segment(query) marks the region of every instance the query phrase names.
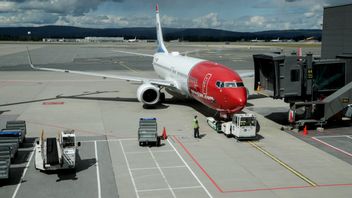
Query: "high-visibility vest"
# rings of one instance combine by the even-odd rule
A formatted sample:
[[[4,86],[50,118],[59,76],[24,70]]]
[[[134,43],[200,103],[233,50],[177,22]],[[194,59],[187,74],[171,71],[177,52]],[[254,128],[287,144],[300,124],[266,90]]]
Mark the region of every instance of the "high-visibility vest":
[[[198,120],[196,119],[194,119],[193,122],[193,127],[195,128],[199,128]]]

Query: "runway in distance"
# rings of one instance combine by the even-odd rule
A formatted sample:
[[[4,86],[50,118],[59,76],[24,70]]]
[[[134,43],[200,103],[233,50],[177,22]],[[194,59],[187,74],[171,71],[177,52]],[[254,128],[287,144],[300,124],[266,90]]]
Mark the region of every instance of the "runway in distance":
[[[150,79],[138,77],[113,75],[89,72],[77,71],[58,69],[37,67],[33,65],[30,55],[28,50],[28,59],[32,68],[38,70],[62,72],[94,76],[106,78],[118,79],[141,83],[137,90],[137,96],[138,100],[146,105],[156,105],[165,100],[165,94],[160,91],[164,88],[170,93],[174,93],[187,98],[193,98],[212,109],[216,110],[220,113],[220,117],[225,118],[229,118],[235,113],[240,111],[246,106],[247,100],[247,89],[245,88],[241,77],[248,77],[253,76],[253,72],[248,72],[240,74],[233,70],[221,64],[201,59],[181,55],[179,52],[168,52],[164,44],[162,31],[160,23],[159,10],[158,5],[156,5],[156,21],[157,43],[156,53],[153,55],[134,52],[117,51],[117,52],[138,55],[153,57],[153,67],[155,71],[161,79]]]

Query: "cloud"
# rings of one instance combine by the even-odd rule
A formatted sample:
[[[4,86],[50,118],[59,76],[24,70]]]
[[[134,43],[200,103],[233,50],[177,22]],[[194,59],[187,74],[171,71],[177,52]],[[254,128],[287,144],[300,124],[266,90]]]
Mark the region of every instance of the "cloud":
[[[71,15],[67,16],[60,16],[56,22],[55,21],[55,25],[63,25],[78,26],[82,26],[83,23],[85,27],[96,27],[100,28],[117,26],[124,27],[129,25],[129,23],[125,18],[111,15],[100,15],[96,16],[96,15],[75,16],[74,16]]]
[[[13,5],[15,5],[17,9],[24,11],[29,10],[36,10],[41,11],[47,13],[64,14],[78,16],[84,15],[84,14],[97,9],[99,5],[100,5],[105,2],[121,2],[124,0],[86,0],[88,1],[82,0],[12,0],[10,1],[1,1],[0,3],[7,3]]]
[[[261,31],[275,29],[302,29],[321,28],[322,19],[324,6],[340,4],[351,2],[351,0],[263,0],[250,1],[240,0],[235,1],[227,0],[195,0],[198,6],[190,9],[186,0],[165,0],[160,2],[162,9],[161,22],[164,27],[177,27],[182,28],[193,27],[222,29],[236,31]],[[70,25],[84,27],[110,28],[125,27],[153,27],[155,22],[153,11],[156,0],[145,1],[135,0],[0,0],[0,26],[33,26],[54,24],[59,25]]]
[[[221,27],[222,23],[219,18],[218,14],[212,12],[208,14],[207,15],[196,18],[192,20],[192,26],[196,27],[205,28],[217,28]]]
[[[16,4],[14,2],[4,1],[0,1],[0,12],[13,12],[16,8]]]
[[[263,25],[266,21],[266,19],[262,16],[253,16],[251,17],[250,17],[248,21],[244,22],[248,25],[253,26],[259,26],[259,27],[263,26]]]

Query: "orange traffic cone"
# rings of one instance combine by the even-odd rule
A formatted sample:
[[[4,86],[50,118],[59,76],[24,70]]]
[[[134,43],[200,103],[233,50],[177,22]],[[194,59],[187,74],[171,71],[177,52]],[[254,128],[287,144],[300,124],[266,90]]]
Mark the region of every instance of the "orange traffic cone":
[[[304,136],[308,135],[307,126],[305,125],[303,132],[303,134]]]
[[[165,127],[163,128],[162,139],[165,140],[167,139],[167,135]]]

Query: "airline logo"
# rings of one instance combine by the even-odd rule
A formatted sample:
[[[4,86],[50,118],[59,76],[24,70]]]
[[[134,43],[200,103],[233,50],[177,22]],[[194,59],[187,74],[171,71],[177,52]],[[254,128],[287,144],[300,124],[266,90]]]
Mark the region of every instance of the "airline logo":
[[[212,75],[213,74],[207,73],[204,78],[202,86],[202,93],[205,95],[207,95],[208,89],[208,84],[210,79]]]

